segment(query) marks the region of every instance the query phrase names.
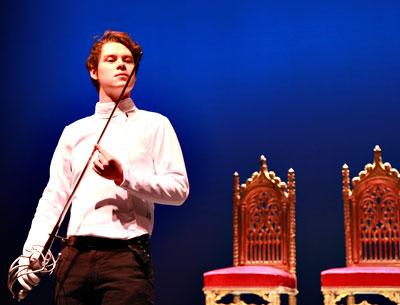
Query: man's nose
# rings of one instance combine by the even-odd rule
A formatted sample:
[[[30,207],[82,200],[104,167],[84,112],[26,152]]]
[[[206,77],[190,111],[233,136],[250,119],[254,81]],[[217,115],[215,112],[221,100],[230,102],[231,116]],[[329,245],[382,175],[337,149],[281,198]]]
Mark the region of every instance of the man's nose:
[[[123,61],[119,61],[117,67],[117,69],[124,70],[126,70],[127,69],[125,63]]]

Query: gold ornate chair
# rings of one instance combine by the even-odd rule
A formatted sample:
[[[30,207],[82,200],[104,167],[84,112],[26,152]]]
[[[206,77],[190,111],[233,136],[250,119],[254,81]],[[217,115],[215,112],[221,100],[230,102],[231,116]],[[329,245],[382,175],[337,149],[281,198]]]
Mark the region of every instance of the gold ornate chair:
[[[268,171],[265,157],[261,155],[261,169],[239,187],[239,174],[234,172],[233,209],[233,267],[226,268],[210,271],[204,274],[204,291],[207,305],[220,304],[221,299],[228,295],[233,295],[233,304],[246,304],[240,297],[244,294],[252,294],[258,296],[271,305],[280,305],[280,294],[288,294],[289,305],[295,305],[297,292],[295,246],[295,174],[293,168],[288,171],[288,184],[282,182],[273,171]]]
[[[332,305],[347,297],[347,304],[351,305],[355,304],[355,294],[379,294],[389,299],[396,304],[400,304],[400,177],[399,172],[388,163],[382,164],[381,149],[377,145],[374,150],[374,163],[365,165],[365,170],[360,172],[358,176],[352,179],[353,190],[350,189],[349,169],[347,165],[343,165],[342,173],[343,177],[343,190],[346,252],[346,267],[326,270],[321,273],[321,289],[324,296],[324,305]],[[370,304],[365,300],[359,304]]]

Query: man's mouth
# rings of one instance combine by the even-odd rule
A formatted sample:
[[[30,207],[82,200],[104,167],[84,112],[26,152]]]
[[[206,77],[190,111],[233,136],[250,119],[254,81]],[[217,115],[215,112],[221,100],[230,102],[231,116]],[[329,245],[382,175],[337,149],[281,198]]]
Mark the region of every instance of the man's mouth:
[[[119,73],[114,76],[118,77],[120,76],[129,77],[129,75],[125,73]]]

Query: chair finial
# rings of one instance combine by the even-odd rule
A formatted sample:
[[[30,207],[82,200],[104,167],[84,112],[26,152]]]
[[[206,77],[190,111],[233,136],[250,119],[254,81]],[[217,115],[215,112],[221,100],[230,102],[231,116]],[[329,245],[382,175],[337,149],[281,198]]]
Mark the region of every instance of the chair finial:
[[[293,168],[290,168],[288,171],[288,178],[289,182],[294,180],[295,176],[295,172]]]
[[[290,190],[294,190],[295,186],[295,172],[293,168],[290,168],[288,171],[288,187]]]
[[[260,158],[261,167],[261,171],[265,171],[263,172],[267,171],[267,167],[266,158],[264,155],[261,155]]]
[[[234,191],[234,192],[238,191],[240,187],[239,176],[238,172],[236,170],[233,175]]]
[[[375,165],[380,165],[383,169],[382,158],[382,152],[380,147],[378,146],[380,145],[376,145],[374,149],[374,161]]]
[[[349,168],[347,164],[345,162],[342,167],[342,182],[343,192],[346,192],[346,195],[349,192],[350,188]]]

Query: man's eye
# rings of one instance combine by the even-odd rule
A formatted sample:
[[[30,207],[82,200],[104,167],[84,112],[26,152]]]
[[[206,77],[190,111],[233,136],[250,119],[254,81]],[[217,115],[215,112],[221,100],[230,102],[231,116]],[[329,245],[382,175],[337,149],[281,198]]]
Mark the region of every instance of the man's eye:
[[[133,63],[133,58],[129,57],[122,59],[125,61],[123,62],[129,63]]]
[[[107,58],[106,61],[109,62],[113,62],[116,60],[113,58]]]

